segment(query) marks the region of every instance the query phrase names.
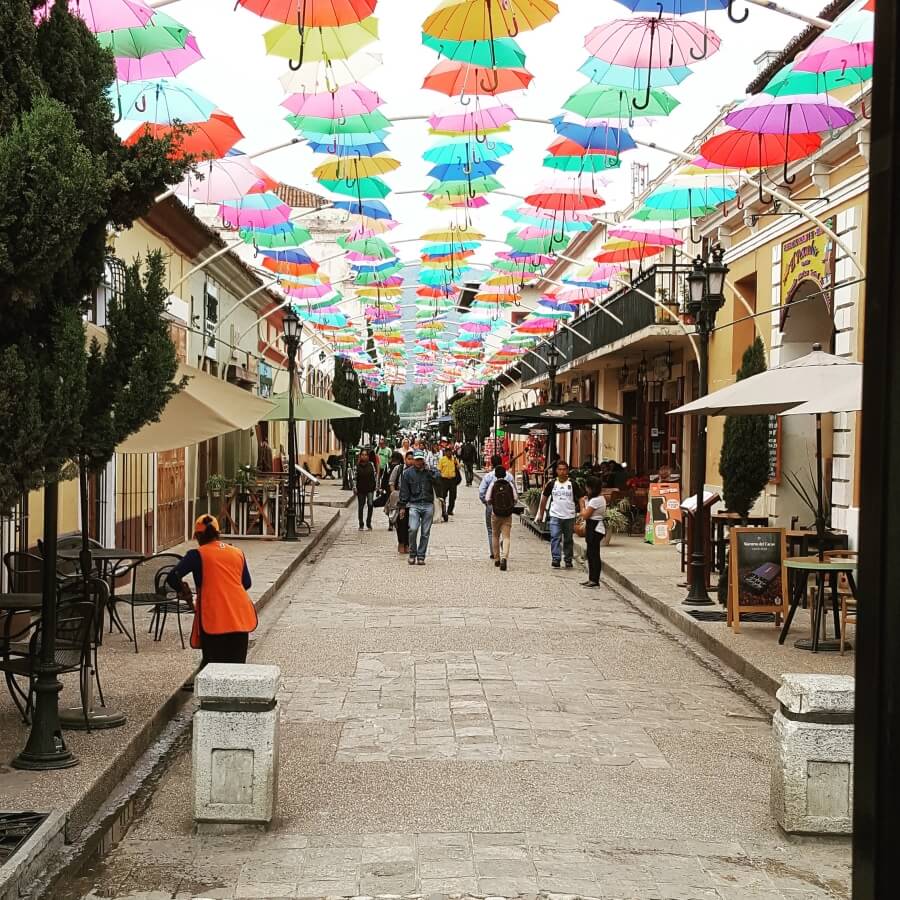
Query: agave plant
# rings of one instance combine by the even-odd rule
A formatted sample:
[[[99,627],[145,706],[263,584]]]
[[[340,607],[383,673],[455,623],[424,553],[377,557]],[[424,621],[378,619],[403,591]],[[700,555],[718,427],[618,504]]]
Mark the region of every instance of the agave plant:
[[[785,477],[788,483],[812,514],[814,519],[818,518],[819,504],[819,483],[811,463],[808,463],[808,481],[806,473],[786,472]],[[831,503],[823,481],[821,501],[821,507],[823,511],[824,523],[830,523],[831,517]]]

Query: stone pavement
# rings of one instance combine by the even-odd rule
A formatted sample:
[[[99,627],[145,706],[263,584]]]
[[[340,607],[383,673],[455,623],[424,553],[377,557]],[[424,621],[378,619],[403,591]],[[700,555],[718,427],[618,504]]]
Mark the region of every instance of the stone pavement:
[[[769,814],[770,725],[767,711],[722,676],[713,662],[674,631],[610,589],[587,590],[582,572],[550,569],[548,548],[516,526],[509,573],[500,573],[487,558],[482,513],[473,489],[462,489],[455,519],[435,525],[427,567],[408,567],[379,516],[375,532],[358,532],[350,515],[335,542],[298,570],[263,616],[265,629],[252,652],[254,662],[278,664],[283,672],[279,821],[269,832],[215,836],[192,834],[189,754],[176,756],[147,808],[118,847],[59,898],[257,898],[433,895],[532,896],[547,892],[624,900],[806,900],[849,897],[849,842],[789,839],[778,831]]]
[[[127,723],[121,728],[90,732],[66,731],[66,741],[80,762],[75,768],[39,773],[14,770],[7,765],[24,746],[29,732],[4,688],[0,695],[0,807],[7,809],[63,810],[68,818],[67,833],[73,840],[188,696],[180,688],[199,665],[199,652],[181,647],[176,621],[169,620],[161,642],[154,642],[147,632],[150,609],[137,610],[139,652],[135,655],[133,644],[121,633],[106,634],[99,655],[99,669],[107,706],[127,715]],[[335,510],[321,509],[312,538],[305,537],[295,545],[272,541],[234,540],[246,554],[253,579],[250,594],[258,605],[266,604],[290,569],[319,539],[336,514]],[[60,707],[80,705],[76,677],[64,675]],[[120,604],[119,609],[130,629],[130,609]],[[190,616],[183,621],[186,644],[191,624]],[[182,554],[191,545],[185,543],[171,550]]]

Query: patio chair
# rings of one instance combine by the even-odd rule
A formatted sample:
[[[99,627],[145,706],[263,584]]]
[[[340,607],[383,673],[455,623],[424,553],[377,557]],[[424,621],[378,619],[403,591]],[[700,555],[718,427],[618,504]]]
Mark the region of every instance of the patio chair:
[[[15,593],[39,592],[41,588],[43,565],[43,558],[34,554],[17,551],[10,551],[3,555],[3,564],[8,576],[9,591]]]
[[[92,597],[85,599],[82,585],[77,592],[74,585],[62,590],[57,608],[55,662],[58,674],[79,673],[79,688],[86,729],[90,730],[88,691],[91,676],[92,652],[95,647],[95,624],[108,590],[104,582],[92,578],[89,587]],[[34,695],[41,650],[42,632],[42,618],[37,618],[16,634],[6,634],[0,645],[0,670],[4,673],[9,692],[27,725],[34,706]],[[27,687],[23,688],[17,679],[26,679]]]
[[[857,624],[857,601],[851,590],[845,574],[841,573],[838,577],[838,595],[840,607],[840,627],[839,654],[844,656],[846,640],[846,628],[848,624]],[[824,556],[826,560],[833,559],[858,559],[858,551],[841,550],[825,551]]]
[[[138,645],[135,612],[137,608],[149,608],[153,610],[149,623],[148,632],[153,634],[156,641],[161,640],[168,614],[176,614],[182,647],[185,647],[183,628],[181,618],[182,613],[192,612],[192,608],[180,600],[176,594],[166,583],[166,579],[172,570],[182,559],[181,555],[172,552],[156,554],[132,564],[128,569],[132,581],[130,594],[117,595],[117,600],[130,606],[135,653],[138,653]]]

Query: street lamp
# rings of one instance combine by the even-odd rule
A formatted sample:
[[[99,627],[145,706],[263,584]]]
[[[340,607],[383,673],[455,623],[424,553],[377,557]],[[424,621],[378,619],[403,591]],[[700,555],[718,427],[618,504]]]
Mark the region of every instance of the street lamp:
[[[283,336],[288,358],[288,373],[289,377],[288,396],[288,489],[285,536],[285,541],[296,541],[298,538],[296,526],[296,460],[297,456],[294,411],[294,387],[296,368],[296,358],[300,342],[302,323],[291,307],[288,307],[283,318]]]
[[[696,258],[688,278],[689,296],[686,311],[692,316],[699,341],[699,398],[708,394],[709,343],[718,312],[724,306],[724,283],[729,270],[724,261],[724,250],[718,245],[712,249],[711,259]],[[700,414],[697,423],[697,434],[694,446],[692,469],[693,492],[696,499],[689,593],[683,603],[690,606],[714,605],[706,590],[706,566],[707,518],[704,500],[704,489],[706,476],[707,434],[707,417]]]
[[[547,361],[550,387],[549,402],[553,405],[557,400],[556,380],[561,353],[554,343],[550,343],[547,353]],[[551,420],[548,426],[547,449],[547,458],[548,468],[554,465],[556,454],[556,424]],[[554,474],[551,467],[550,476]]]

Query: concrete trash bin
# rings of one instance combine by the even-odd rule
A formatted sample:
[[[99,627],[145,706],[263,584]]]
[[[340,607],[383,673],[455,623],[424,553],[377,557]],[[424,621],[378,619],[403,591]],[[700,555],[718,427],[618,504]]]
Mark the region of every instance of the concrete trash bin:
[[[195,693],[201,703],[193,722],[194,817],[197,823],[225,823],[267,826],[274,818],[277,790],[279,737],[279,712],[276,699],[281,671],[275,666],[220,664],[209,664],[195,678]]]
[[[854,677],[788,673],[782,676],[782,685],[776,695],[780,705],[773,719],[774,757],[771,791],[771,808],[776,821],[786,832],[809,834],[848,834],[852,833],[854,706]]]

